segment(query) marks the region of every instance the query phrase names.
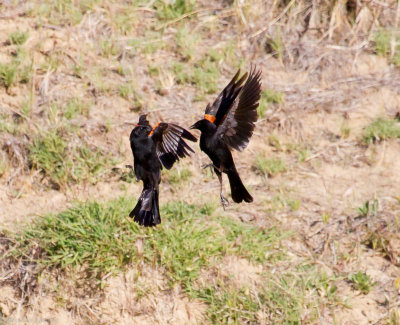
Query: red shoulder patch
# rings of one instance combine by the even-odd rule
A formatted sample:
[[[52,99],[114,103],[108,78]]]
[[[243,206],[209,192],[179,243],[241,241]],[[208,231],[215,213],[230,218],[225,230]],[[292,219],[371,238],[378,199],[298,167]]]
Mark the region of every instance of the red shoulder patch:
[[[160,123],[157,123],[153,128],[149,134],[148,136],[151,136],[156,128],[158,127]]]
[[[204,119],[205,119],[211,122],[212,123],[214,123],[216,119],[216,117],[214,115],[206,114],[204,115]]]

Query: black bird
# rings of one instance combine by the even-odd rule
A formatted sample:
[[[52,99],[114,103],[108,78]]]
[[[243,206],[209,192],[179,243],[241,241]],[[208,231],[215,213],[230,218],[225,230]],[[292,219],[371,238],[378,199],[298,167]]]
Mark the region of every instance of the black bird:
[[[250,71],[250,74],[246,73],[240,78],[240,69],[233,78],[217,98],[212,105],[208,104],[203,118],[190,127],[192,129],[197,129],[201,130],[200,147],[210,158],[213,163],[204,167],[213,167],[218,177],[220,184],[220,197],[224,209],[228,203],[227,199],[222,196],[222,172],[227,174],[230,184],[233,202],[239,203],[243,201],[248,202],[252,202],[253,198],[248,192],[242,182],[236,169],[231,152],[231,148],[241,151],[246,148],[252,135],[258,117],[257,110],[259,103],[261,88],[261,71],[257,71],[255,67]]]
[[[189,151],[194,152],[186,143],[184,139],[196,142],[197,140],[190,132],[177,125],[169,123],[158,123],[152,128],[146,118],[146,115],[141,115],[138,123],[132,131],[130,135],[130,143],[134,159],[134,172],[137,180],[143,180],[143,190],[135,207],[131,212],[129,216],[141,225],[148,227],[158,225],[161,221],[159,210],[159,184],[161,180],[160,174],[163,166],[168,169],[172,168],[173,164],[181,158],[189,156]]]

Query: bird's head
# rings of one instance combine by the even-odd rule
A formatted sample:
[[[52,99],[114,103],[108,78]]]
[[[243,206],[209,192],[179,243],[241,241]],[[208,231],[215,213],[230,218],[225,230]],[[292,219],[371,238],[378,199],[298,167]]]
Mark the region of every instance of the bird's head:
[[[140,116],[138,123],[132,131],[130,136],[131,140],[133,137],[139,138],[137,137],[147,137],[149,133],[150,133],[152,129],[149,123],[146,118],[146,116],[145,114]]]
[[[191,126],[190,129],[197,129],[201,131],[202,132],[208,129],[213,125],[209,120],[205,119],[201,119]]]

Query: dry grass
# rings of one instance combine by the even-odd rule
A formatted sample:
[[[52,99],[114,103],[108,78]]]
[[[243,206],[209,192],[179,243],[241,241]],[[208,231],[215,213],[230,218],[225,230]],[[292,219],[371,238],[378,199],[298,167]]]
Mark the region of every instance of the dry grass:
[[[29,247],[34,261],[19,258],[0,261],[0,322],[43,320],[56,323],[145,323],[330,324],[398,324],[398,226],[400,184],[398,179],[400,142],[397,121],[400,104],[398,25],[400,8],[397,1],[224,1],[145,1],[111,2],[107,0],[34,2],[1,2],[0,30],[0,219],[2,223],[1,254],[14,249],[16,244],[9,232],[24,229],[40,215],[65,211],[76,199],[96,201],[102,209],[110,200],[120,196],[132,198],[122,204],[111,228],[130,239],[130,222],[122,218],[139,193],[140,187],[122,166],[132,161],[127,137],[139,114],[147,112],[153,124],[159,120],[175,121],[184,126],[193,123],[239,66],[246,70],[251,62],[263,70],[263,94],[256,131],[249,147],[243,154],[234,153],[240,174],[256,201],[251,205],[233,205],[225,212],[218,206],[218,180],[199,167],[208,160],[200,153],[163,175],[161,200],[164,206],[178,198],[189,205],[207,201],[217,212],[196,222],[196,226],[217,226],[216,238],[239,222],[263,231],[273,229],[293,236],[269,247],[264,261],[255,246],[245,255],[246,237],[227,237],[232,249],[221,255],[213,251],[209,257],[210,265],[197,270],[204,255],[193,261],[184,249],[182,261],[173,260],[169,250],[177,241],[167,241],[164,251],[156,246],[153,253],[145,244],[143,254],[155,254],[154,260],[138,258],[139,240],[130,259],[120,261],[122,266],[129,262],[131,269],[117,267],[98,282],[89,280],[87,270],[93,260],[85,256],[69,275],[56,262],[51,269],[41,267],[43,247]],[[155,231],[161,242],[176,228],[175,218],[169,214],[163,228]],[[193,264],[197,273],[193,288],[188,288],[186,276],[193,273]],[[51,237],[39,236],[51,243],[58,237],[50,231]],[[116,247],[113,255],[122,257],[123,249]],[[187,238],[187,246],[196,244],[194,238]],[[213,237],[205,232],[203,242]],[[223,191],[230,193],[226,182]]]

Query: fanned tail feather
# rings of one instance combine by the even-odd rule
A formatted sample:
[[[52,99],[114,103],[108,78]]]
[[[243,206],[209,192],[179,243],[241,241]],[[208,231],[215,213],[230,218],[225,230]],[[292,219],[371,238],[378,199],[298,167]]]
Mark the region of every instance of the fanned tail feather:
[[[155,226],[161,223],[161,220],[159,210],[159,196],[158,189],[148,189],[144,188],[135,207],[131,212],[129,216],[134,219],[134,221],[138,223],[142,226],[149,227]]]

